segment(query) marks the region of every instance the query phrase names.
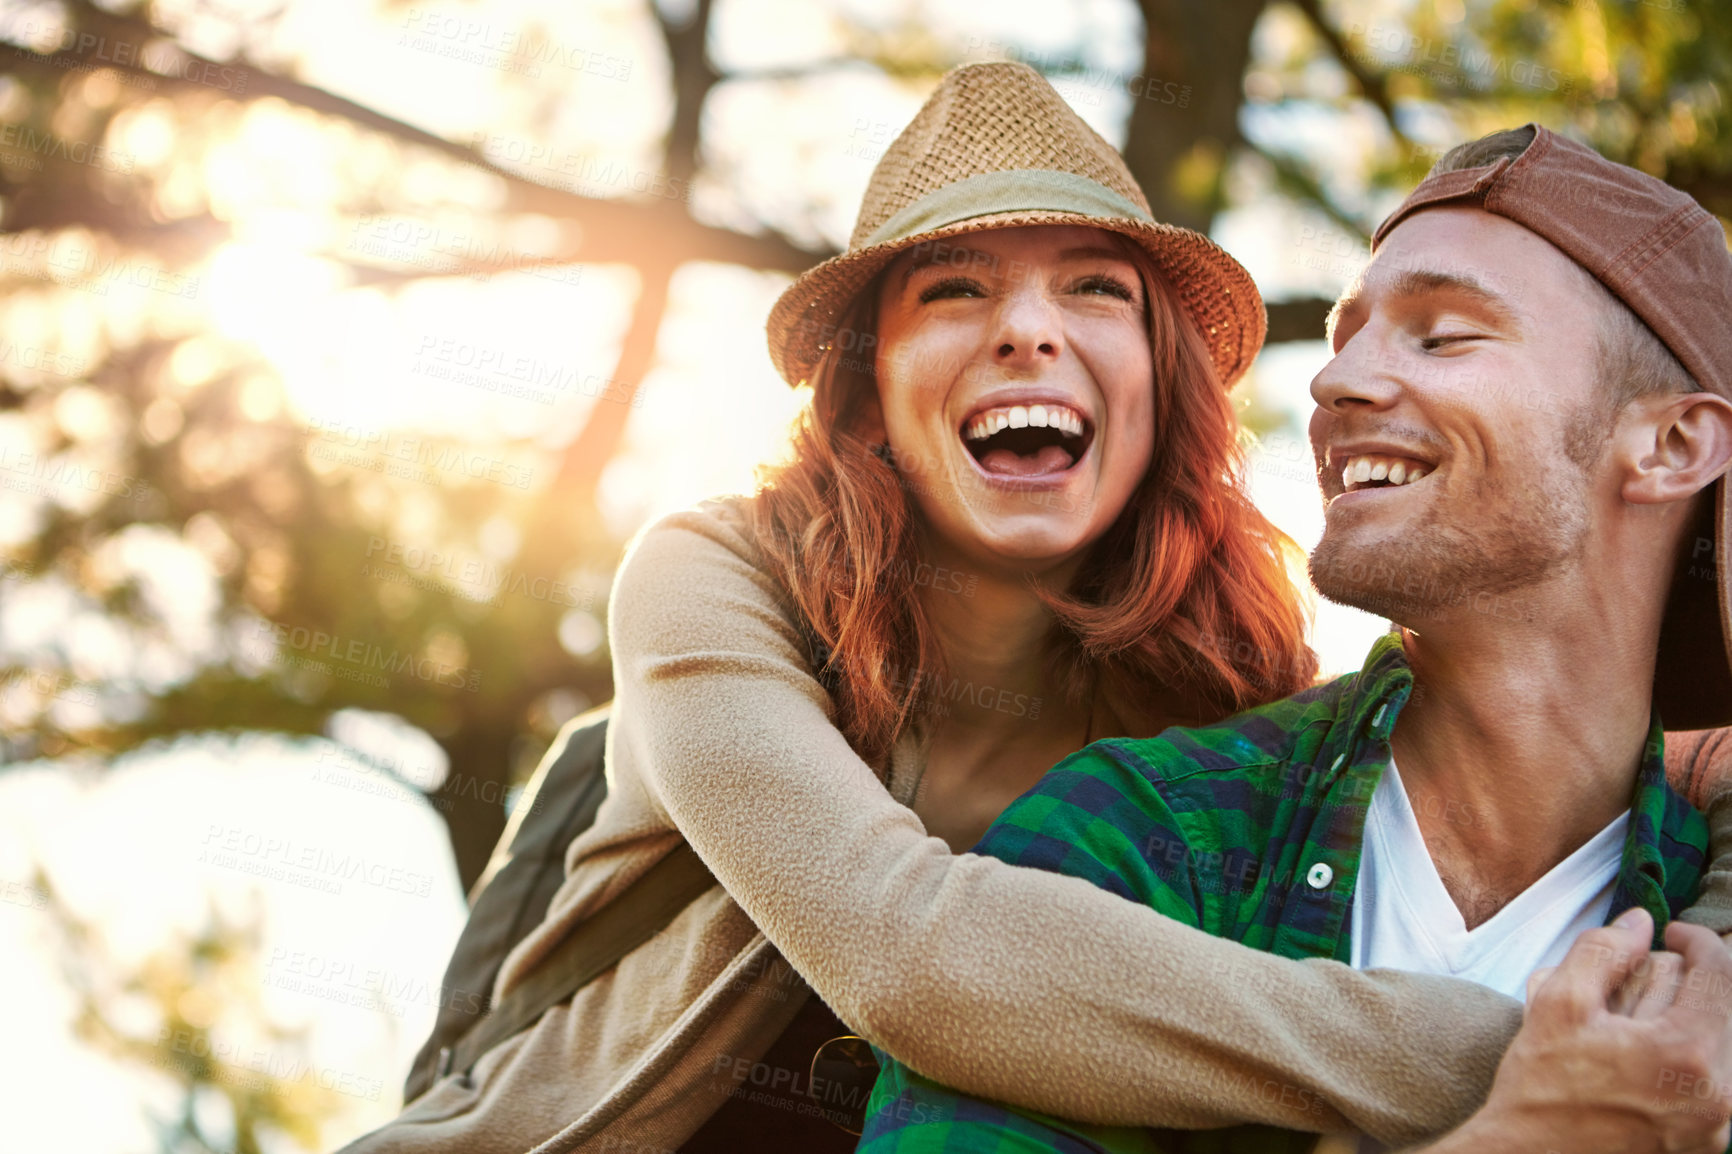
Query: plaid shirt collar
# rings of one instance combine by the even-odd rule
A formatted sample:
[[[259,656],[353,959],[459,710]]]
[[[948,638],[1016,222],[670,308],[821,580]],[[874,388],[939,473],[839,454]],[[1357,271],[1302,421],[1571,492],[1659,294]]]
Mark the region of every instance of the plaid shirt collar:
[[[1654,918],[1656,941],[1681,897],[1684,905],[1693,899],[1704,863],[1700,815],[1666,782],[1663,727],[1657,711],[1653,711],[1631,801],[1631,816],[1609,920],[1639,904]],[[1352,796],[1367,801],[1390,760],[1387,745],[1401,711],[1414,692],[1415,682],[1400,632],[1392,632],[1376,639],[1359,674],[1333,683],[1341,689],[1336,718],[1341,748],[1322,782],[1329,792],[1344,785]],[[1347,752],[1354,734],[1364,734],[1383,756],[1355,763]],[[1363,813],[1356,826],[1363,837]]]

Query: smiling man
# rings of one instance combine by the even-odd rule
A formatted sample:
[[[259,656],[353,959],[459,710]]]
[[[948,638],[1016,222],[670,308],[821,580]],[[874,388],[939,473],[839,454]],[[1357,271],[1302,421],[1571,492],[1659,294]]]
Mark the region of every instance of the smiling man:
[[[1279,954],[1462,976],[1529,1003],[1485,1109],[1429,1148],[1431,1152],[1721,1150],[1727,1145],[1732,1059],[1727,1026],[1732,960],[1711,931],[1674,922],[1702,886],[1705,820],[1666,784],[1663,729],[1725,724],[1732,716],[1726,629],[1732,514],[1720,479],[1732,461],[1732,259],[1717,221],[1681,192],[1533,125],[1454,149],[1376,233],[1372,261],[1330,318],[1333,358],[1313,382],[1312,438],[1327,514],[1311,577],[1324,596],[1389,616],[1399,628],[1376,642],[1361,671],[1209,727],[1097,743],[1057,766],[995,822],[977,851],[1080,877],[1195,926]],[[1184,1134],[1080,1126],[963,1098],[892,1062],[878,1083],[862,1151],[1370,1151],[1369,1140],[1252,1128]]]

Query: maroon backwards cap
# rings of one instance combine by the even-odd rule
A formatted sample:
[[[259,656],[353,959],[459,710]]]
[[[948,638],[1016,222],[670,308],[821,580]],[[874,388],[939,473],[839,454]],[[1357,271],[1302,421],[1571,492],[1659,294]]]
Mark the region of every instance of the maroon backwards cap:
[[[1372,252],[1407,216],[1431,206],[1471,206],[1505,217],[1544,238],[1583,267],[1646,323],[1704,389],[1732,399],[1732,257],[1718,220],[1684,192],[1537,125],[1533,141],[1517,158],[1501,157],[1494,164],[1433,175],[1424,180],[1378,228],[1372,239]],[[1732,510],[1725,477],[1714,483],[1714,501],[1688,539],[1669,593],[1661,634],[1653,698],[1663,721],[1670,730],[1732,725]]]

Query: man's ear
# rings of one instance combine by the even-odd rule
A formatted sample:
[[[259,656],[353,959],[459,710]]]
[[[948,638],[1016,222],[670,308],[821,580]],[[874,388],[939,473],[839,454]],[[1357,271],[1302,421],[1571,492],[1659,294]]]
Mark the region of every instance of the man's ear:
[[[1714,393],[1700,392],[1685,394],[1664,394],[1638,398],[1632,404],[1639,450],[1620,491],[1624,500],[1634,504],[1663,504],[1686,499],[1707,486],[1732,464],[1732,403]]]

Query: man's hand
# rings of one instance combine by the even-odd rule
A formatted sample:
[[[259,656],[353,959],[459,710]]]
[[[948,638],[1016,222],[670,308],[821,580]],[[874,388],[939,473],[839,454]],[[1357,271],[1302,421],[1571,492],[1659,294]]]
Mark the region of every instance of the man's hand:
[[[1722,1154],[1732,1134],[1732,1046],[1727,1023],[1732,1016],[1732,957],[1714,932],[1675,922],[1665,932],[1669,953],[1649,953],[1653,922],[1645,912],[1636,908],[1610,926],[1582,933],[1557,969],[1532,981],[1523,1025],[1503,1059],[1486,1105],[1453,1133],[1424,1148],[1425,1154],[1544,1154],[1661,1154]]]

